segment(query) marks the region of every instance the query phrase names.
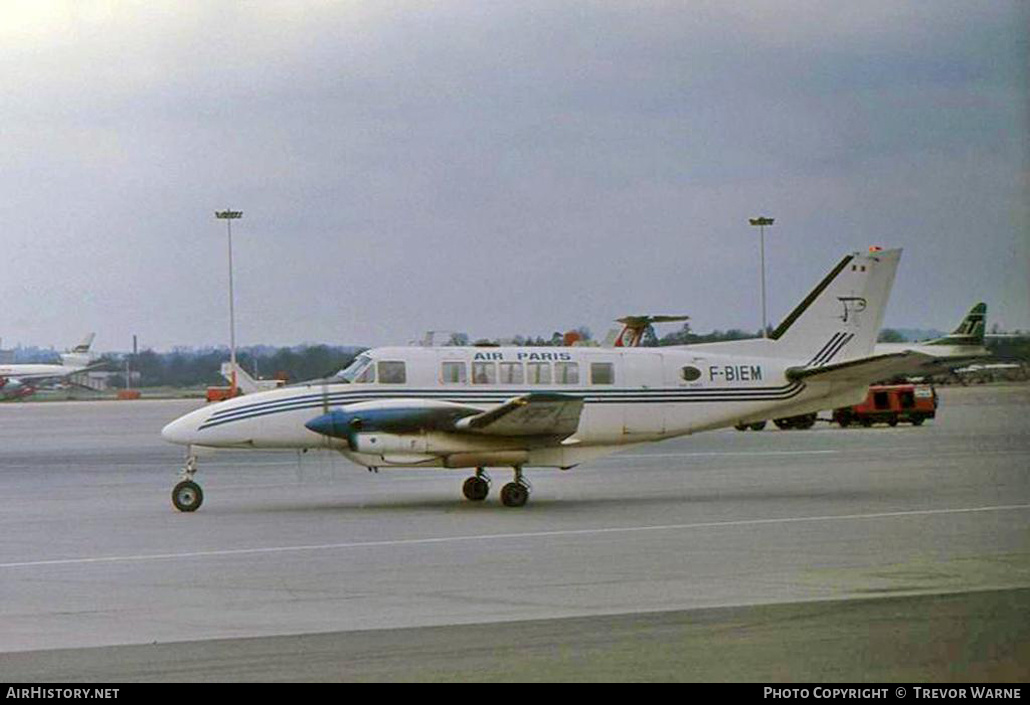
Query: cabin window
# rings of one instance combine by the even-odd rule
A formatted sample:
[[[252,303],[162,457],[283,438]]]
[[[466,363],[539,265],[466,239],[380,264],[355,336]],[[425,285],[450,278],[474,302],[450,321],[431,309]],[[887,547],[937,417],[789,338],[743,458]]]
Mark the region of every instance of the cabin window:
[[[529,362],[527,365],[527,373],[529,384],[551,384],[551,366],[549,362]]]
[[[681,375],[682,379],[688,382],[692,382],[698,380],[701,376],[701,372],[698,368],[691,366],[686,366],[681,369]]]
[[[382,361],[378,363],[378,374],[380,383],[389,384],[402,384],[406,382],[406,370],[404,361]]]
[[[444,384],[465,384],[467,381],[467,367],[465,362],[443,362],[441,368],[441,379]]]
[[[614,367],[613,363],[602,362],[600,363],[595,362],[590,364],[591,383],[595,385],[610,385],[614,384]]]
[[[560,384],[579,384],[579,365],[575,362],[557,362],[555,365],[555,383]]]
[[[472,379],[474,384],[496,384],[497,380],[496,371],[496,363],[492,362],[474,362],[472,366]]]
[[[521,363],[503,362],[500,365],[500,384],[524,384],[524,375],[523,366]]]

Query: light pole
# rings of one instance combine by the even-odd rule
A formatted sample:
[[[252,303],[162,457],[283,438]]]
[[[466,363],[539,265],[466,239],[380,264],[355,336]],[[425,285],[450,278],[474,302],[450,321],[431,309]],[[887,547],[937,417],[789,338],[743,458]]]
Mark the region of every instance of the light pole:
[[[766,297],[765,272],[764,241],[764,227],[773,225],[775,219],[763,216],[749,219],[750,226],[759,226],[760,232],[761,274],[761,296],[762,318],[762,337],[767,338]]]
[[[227,210],[214,212],[217,219],[227,220],[228,239],[229,299],[230,323],[230,346],[231,380],[230,396],[235,398],[237,389],[236,354],[234,309],[232,240],[231,224],[232,220],[242,218],[244,212]]]

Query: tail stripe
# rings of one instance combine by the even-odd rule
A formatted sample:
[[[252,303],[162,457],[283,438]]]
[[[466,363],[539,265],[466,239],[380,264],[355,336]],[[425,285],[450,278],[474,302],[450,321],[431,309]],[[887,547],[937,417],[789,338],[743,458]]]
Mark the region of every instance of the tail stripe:
[[[854,334],[849,334],[843,338],[826,358],[820,361],[819,366],[821,366],[829,363],[855,336]]]
[[[811,367],[816,365],[818,360],[822,357],[831,346],[837,341],[839,337],[845,334],[838,332],[832,336],[830,340],[825,344],[807,364],[806,367]]]

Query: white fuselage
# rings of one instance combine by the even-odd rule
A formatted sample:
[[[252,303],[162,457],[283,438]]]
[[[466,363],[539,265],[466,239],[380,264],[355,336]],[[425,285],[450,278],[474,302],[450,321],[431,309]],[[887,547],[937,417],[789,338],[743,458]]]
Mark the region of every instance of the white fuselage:
[[[201,447],[291,448],[333,448],[365,466],[457,466],[481,464],[475,458],[506,457],[504,453],[523,452],[526,466],[566,467],[611,453],[623,446],[668,438],[743,422],[806,413],[862,400],[866,385],[836,385],[788,380],[786,370],[805,361],[758,356],[740,356],[709,352],[703,346],[614,350],[609,348],[446,347],[438,348],[396,347],[374,349],[364,354],[382,371],[374,381],[329,380],[297,385],[236,398],[197,410],[169,424],[162,433],[168,441]],[[325,437],[306,428],[305,423],[329,410],[360,403],[394,400],[448,402],[487,410],[519,395],[553,391],[585,400],[577,431],[559,444],[532,446],[513,438],[486,438],[457,433],[423,432],[411,452],[374,455],[356,452],[342,439]]]
[[[0,365],[0,378],[23,380],[58,377],[65,376],[75,371],[63,365],[51,364],[14,364],[12,365]]]

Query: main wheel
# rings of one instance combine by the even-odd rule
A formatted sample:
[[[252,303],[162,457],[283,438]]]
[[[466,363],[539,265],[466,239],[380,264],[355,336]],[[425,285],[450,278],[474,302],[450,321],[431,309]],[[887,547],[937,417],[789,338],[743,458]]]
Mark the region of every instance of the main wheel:
[[[747,431],[749,427],[747,424],[735,424],[734,428],[739,431]]]
[[[529,491],[526,486],[516,482],[506,484],[502,489],[501,494],[501,500],[504,505],[510,507],[520,507],[525,505],[528,500],[529,495]]]
[[[921,416],[914,416],[910,419],[913,426],[919,426],[923,424],[925,417]]]
[[[466,498],[471,501],[482,501],[488,496],[489,490],[489,483],[485,480],[479,477],[470,477],[463,483],[463,493]]]
[[[179,511],[186,512],[196,511],[203,504],[203,493],[200,486],[192,481],[187,480],[179,483],[173,488],[172,495],[172,500],[173,504]]]
[[[766,421],[762,421],[750,424],[750,429],[755,431],[759,431],[763,430],[766,426]]]

